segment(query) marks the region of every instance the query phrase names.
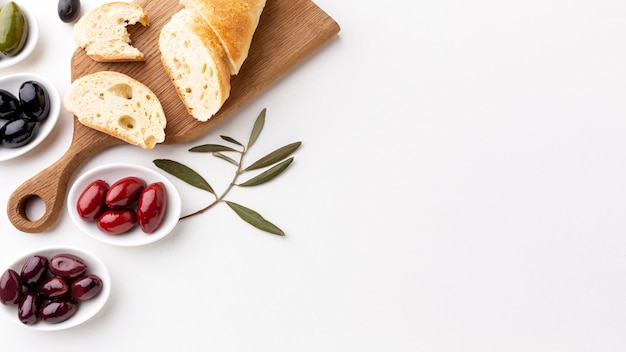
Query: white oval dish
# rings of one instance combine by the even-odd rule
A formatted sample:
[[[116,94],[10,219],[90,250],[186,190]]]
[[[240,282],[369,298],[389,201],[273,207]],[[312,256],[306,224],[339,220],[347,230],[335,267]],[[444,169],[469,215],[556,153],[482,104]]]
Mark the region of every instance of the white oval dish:
[[[69,214],[74,223],[84,232],[95,239],[108,244],[127,247],[145,245],[160,240],[169,234],[176,226],[180,217],[182,205],[179,193],[175,186],[165,176],[154,170],[140,166],[128,164],[108,164],[91,169],[79,177],[73,184],[70,189],[67,200],[67,206]],[[140,177],[148,184],[155,182],[163,182],[167,193],[166,212],[160,225],[152,234],[146,234],[137,225],[128,232],[118,235],[106,234],[98,228],[96,222],[87,222],[80,218],[76,209],[77,200],[87,186],[94,181],[101,179],[105,181],[110,185],[119,180],[131,176]]]
[[[14,65],[22,61],[31,54],[34,50],[36,46],[39,39],[39,31],[38,24],[35,17],[30,10],[21,4],[17,3],[18,7],[21,9],[24,14],[28,24],[28,33],[25,45],[22,49],[17,55],[9,57],[1,56],[0,61],[0,70]]]
[[[50,98],[50,109],[48,117],[40,123],[34,138],[30,143],[18,148],[9,148],[3,147],[0,143],[0,161],[4,161],[12,159],[22,155],[36,147],[48,136],[55,126],[58,120],[60,112],[61,102],[59,93],[55,86],[47,79],[39,75],[31,73],[19,73],[10,75],[0,78],[0,89],[4,89],[19,98],[19,89],[22,83],[32,80],[41,84],[46,90]],[[0,127],[8,121],[0,120]]]
[[[8,269],[13,269],[19,274],[23,265],[27,259],[34,255],[40,255],[44,256],[50,260],[54,255],[61,254],[72,254],[81,258],[87,266],[87,274],[94,274],[101,278],[103,283],[101,292],[96,296],[89,300],[81,301],[75,314],[65,321],[58,323],[48,323],[44,321],[39,321],[32,325],[27,325],[19,321],[17,305],[6,305],[0,304],[0,310],[13,322],[29,329],[43,331],[53,331],[67,329],[76,326],[85,322],[94,316],[100,311],[107,301],[110,295],[111,287],[111,279],[107,268],[103,262],[92,253],[72,247],[58,247],[46,247],[21,256],[11,263],[8,268],[3,268],[2,272]]]

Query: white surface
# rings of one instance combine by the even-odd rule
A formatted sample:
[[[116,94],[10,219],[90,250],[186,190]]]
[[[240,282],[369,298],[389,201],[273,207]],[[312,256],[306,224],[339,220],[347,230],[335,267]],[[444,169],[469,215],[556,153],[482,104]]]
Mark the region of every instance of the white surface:
[[[245,140],[258,113],[267,106],[267,124],[248,161],[298,139],[304,142],[288,172],[274,181],[256,189],[233,189],[228,198],[258,211],[286,231],[286,238],[265,234],[240,221],[224,203],[182,223],[170,237],[148,246],[129,248],[110,247],[82,234],[65,215],[47,234],[20,234],[1,213],[0,266],[19,253],[44,245],[71,245],[95,252],[107,264],[115,283],[108,306],[95,318],[74,329],[52,333],[34,333],[0,320],[4,346],[51,351],[85,350],[290,351],[618,351],[626,349],[626,220],[626,150],[624,143],[626,117],[626,2],[616,0],[436,1],[391,2],[320,0],[316,2],[343,27],[339,36],[204,138],[184,145],[160,146],[148,152],[129,146],[114,147],[89,160],[78,172],[109,162],[131,162],[151,168],[153,158],[174,158],[200,170],[217,190],[229,183],[232,167],[220,160],[188,153],[187,148],[204,143],[220,143],[219,134]],[[56,1],[26,1],[40,21],[41,43],[29,59],[1,74],[28,70],[48,76],[63,94],[69,85],[69,61],[74,49],[70,27],[56,18]],[[60,157],[71,143],[71,119],[64,115],[51,137],[25,158],[1,164],[3,203],[14,188]],[[173,180],[180,190],[185,214],[211,202],[209,195]],[[82,1],[84,12],[102,1]]]
[[[162,239],[171,233],[175,228],[181,215],[182,205],[180,195],[176,187],[167,177],[165,173],[145,167],[129,164],[120,164],[116,163],[95,167],[80,175],[71,186],[67,198],[67,213],[77,228],[93,238],[107,244],[130,247],[150,244]],[[100,230],[95,221],[85,221],[80,217],[76,208],[79,197],[90,184],[97,180],[104,180],[110,186],[124,177],[140,177],[148,185],[155,182],[162,182],[166,191],[165,211],[162,221],[153,233],[147,234],[137,225],[129,231],[119,235],[110,235]]]

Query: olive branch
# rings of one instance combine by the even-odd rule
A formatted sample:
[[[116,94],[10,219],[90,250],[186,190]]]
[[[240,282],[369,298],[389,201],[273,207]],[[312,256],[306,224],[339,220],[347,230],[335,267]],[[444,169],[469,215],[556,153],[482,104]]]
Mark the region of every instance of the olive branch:
[[[197,172],[182,163],[167,159],[157,159],[152,161],[157,167],[191,185],[214,195],[215,200],[203,208],[180,218],[182,220],[205,212],[220,202],[225,202],[240,218],[258,229],[277,235],[284,236],[285,234],[282,230],[255,211],[242,205],[225,199],[230,190],[236,187],[250,187],[263,184],[273,179],[284,172],[292,163],[294,159],[292,155],[300,146],[302,142],[295,142],[276,149],[244,168],[244,157],[258,138],[265,124],[266,109],[263,109],[255,121],[248,141],[246,145],[239,142],[234,138],[222,135],[220,136],[223,140],[232,144],[232,146],[217,144],[204,144],[190,148],[189,152],[200,153],[208,153],[235,166],[236,170],[230,184],[219,194],[212,188],[208,181]],[[243,182],[238,183],[239,177],[247,172],[267,168],[263,172]],[[238,156],[231,157],[224,153],[233,153]]]

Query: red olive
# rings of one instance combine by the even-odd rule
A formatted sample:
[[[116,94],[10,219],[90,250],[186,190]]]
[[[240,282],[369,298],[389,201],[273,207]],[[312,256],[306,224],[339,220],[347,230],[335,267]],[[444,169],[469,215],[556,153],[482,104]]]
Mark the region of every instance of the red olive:
[[[0,277],[0,303],[7,305],[15,304],[19,303],[20,299],[22,295],[22,286],[20,278],[18,273],[11,269],[7,269]]]
[[[140,178],[131,176],[132,177],[126,177],[119,180],[112,184],[107,192],[105,200],[106,205],[111,208],[125,208],[130,206],[137,201],[140,194],[146,186],[146,182]]]
[[[58,276],[54,276],[46,279],[41,283],[37,289],[38,293],[44,298],[49,299],[56,299],[65,297],[68,295],[70,287],[66,280]]]
[[[58,254],[49,259],[49,269],[52,274],[56,275],[68,280],[71,280],[81,276],[86,272],[87,266],[83,260],[79,257],[71,254]]]
[[[76,206],[77,211],[81,219],[88,221],[95,221],[105,208],[105,197],[110,186],[103,180],[96,180],[89,184],[84,190],[79,197]]]
[[[88,300],[94,297],[101,291],[103,283],[101,279],[97,275],[91,274],[79,278],[71,284],[71,297],[76,300],[81,301]]]
[[[47,303],[41,307],[40,313],[41,319],[47,322],[52,323],[59,323],[64,321],[72,317],[76,312],[78,308],[77,303],[70,300],[56,300]]]
[[[23,284],[27,286],[33,286],[41,282],[48,269],[48,260],[45,256],[35,255],[29,258],[23,265],[21,271],[20,276]]]
[[[143,232],[148,233],[154,232],[162,222],[166,209],[167,199],[166,188],[162,182],[156,182],[147,186],[140,195],[136,211],[137,221]]]
[[[100,230],[108,234],[117,235],[125,233],[132,229],[136,222],[136,215],[134,211],[129,209],[113,209],[105,211],[98,219],[97,225]]]
[[[23,323],[29,325],[35,324],[39,319],[40,300],[36,292],[32,291],[28,291],[21,299],[18,305],[18,319]]]

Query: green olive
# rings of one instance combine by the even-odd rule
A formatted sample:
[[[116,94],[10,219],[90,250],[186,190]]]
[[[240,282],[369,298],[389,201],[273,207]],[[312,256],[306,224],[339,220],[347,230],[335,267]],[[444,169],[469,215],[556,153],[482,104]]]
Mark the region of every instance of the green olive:
[[[23,49],[28,33],[28,25],[24,14],[18,6],[18,5],[11,1],[0,8],[0,52],[7,56],[15,56]]]

